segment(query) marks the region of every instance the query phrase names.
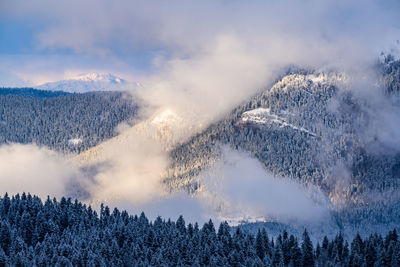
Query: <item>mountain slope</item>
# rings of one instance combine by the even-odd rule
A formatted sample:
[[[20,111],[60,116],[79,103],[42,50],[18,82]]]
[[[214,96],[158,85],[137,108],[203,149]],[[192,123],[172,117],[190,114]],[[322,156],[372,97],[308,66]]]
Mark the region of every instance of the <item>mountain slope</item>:
[[[68,94],[64,92],[52,92],[30,89],[7,89],[0,89],[0,144],[13,142],[20,143],[34,143],[65,152],[80,152],[116,135],[116,127],[122,122],[130,122],[137,114],[138,106],[130,96],[120,92],[100,92],[81,94]]]
[[[175,175],[170,178],[191,179],[196,172],[205,167],[217,160],[220,154],[219,144],[227,144],[236,150],[248,151],[262,162],[269,171],[278,176],[294,177],[299,180],[301,176],[304,181],[317,181],[322,179],[321,164],[315,156],[319,142],[315,135],[321,136],[324,117],[316,117],[316,113],[325,116],[329,116],[326,110],[326,103],[335,93],[336,87],[329,83],[313,83],[307,75],[299,74],[294,74],[285,77],[273,87],[238,107],[222,120],[212,125],[205,131],[195,136],[188,142],[171,151],[172,165]],[[273,116],[275,121],[265,117],[265,123],[262,124],[249,120],[249,113],[261,108],[268,109],[269,117]],[[276,123],[279,117],[281,121],[284,115],[286,125]],[[182,170],[177,174],[176,169]],[[311,136],[309,132],[316,133]]]
[[[114,149],[118,147],[125,150],[125,153],[130,153],[128,151],[135,153],[137,148],[136,144],[136,140],[139,136],[152,141],[164,149],[169,151],[172,147],[172,144],[176,143],[176,140],[183,138],[183,135],[174,135],[178,132],[176,131],[172,134],[171,129],[177,129],[185,127],[182,119],[170,110],[160,110],[148,118],[144,119],[133,126],[124,130],[120,134],[102,142],[95,146],[77,155],[74,160],[77,164],[82,166],[94,165],[102,162],[106,162],[109,158],[114,156],[109,152],[120,154],[125,154],[122,152]]]
[[[277,177],[288,178],[305,185],[316,186],[328,196],[334,208],[339,229],[346,225],[353,225],[348,229],[357,229],[364,224],[371,223],[394,226],[399,223],[400,207],[400,196],[397,192],[400,187],[400,151],[395,147],[389,147],[386,142],[374,127],[376,118],[374,113],[388,107],[380,106],[371,107],[373,101],[364,99],[348,89],[349,84],[346,75],[335,73],[316,73],[308,74],[300,73],[285,76],[270,89],[263,92],[236,108],[223,119],[215,123],[183,144],[176,146],[170,153],[171,163],[166,182],[171,188],[185,188],[190,192],[195,192],[202,184],[196,177],[223,157],[221,147],[227,146],[234,150],[244,151],[260,161],[268,172]],[[393,74],[399,62],[394,62],[383,75],[384,84],[395,88],[400,82],[400,78]],[[392,112],[399,110],[397,91],[390,88],[383,103],[389,105]]]

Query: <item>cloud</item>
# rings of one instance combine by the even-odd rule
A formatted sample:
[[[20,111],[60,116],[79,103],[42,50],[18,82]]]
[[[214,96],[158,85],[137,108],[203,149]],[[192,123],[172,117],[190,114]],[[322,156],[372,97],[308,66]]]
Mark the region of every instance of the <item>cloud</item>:
[[[153,105],[170,108],[189,121],[204,123],[229,110],[233,105],[237,104],[253,94],[257,90],[264,87],[271,75],[268,71],[268,62],[260,59],[259,53],[234,35],[221,36],[215,43],[210,45],[209,50],[193,56],[189,59],[175,59],[164,62],[160,71],[146,80],[142,89],[138,92],[140,96]]]
[[[400,149],[400,119],[398,115],[400,112],[400,98],[398,94],[388,94],[383,78],[377,67],[369,65],[364,65],[353,71],[348,75],[346,83],[341,90],[350,92],[352,96],[352,101],[355,103],[356,107],[352,114],[357,118],[353,122],[353,126],[359,139],[365,146],[368,152],[379,153],[397,153]],[[332,110],[341,112],[339,106]],[[339,135],[344,133],[338,132]]]
[[[0,87],[23,87],[27,85],[27,81],[23,79],[14,73],[9,71],[0,69]]]
[[[393,38],[389,34],[399,21],[397,14],[399,4],[395,1],[382,1],[366,0],[361,6],[358,1],[352,0],[344,3],[336,1],[296,0],[288,2],[274,1],[254,1],[250,2],[240,1],[186,1],[174,0],[167,3],[160,0],[142,2],[124,0],[114,4],[104,0],[99,1],[91,0],[83,2],[75,0],[54,2],[49,0],[41,0],[34,3],[27,3],[21,0],[13,1],[9,0],[2,3],[2,17],[34,22],[42,26],[36,28],[37,40],[40,47],[51,49],[68,48],[78,52],[108,54],[116,53],[115,48],[121,52],[134,48],[157,47],[164,46],[177,52],[183,48],[185,52],[197,51],[221,33],[236,32],[247,39],[260,36],[271,40],[267,34],[285,36],[289,38],[318,39],[333,43],[343,41],[345,36],[354,40],[369,39],[373,43],[385,41],[381,38]]]
[[[66,157],[60,155],[46,148],[41,148],[31,144],[27,145],[17,144],[12,144],[8,145],[4,145],[0,147],[0,182],[1,194],[7,193],[12,194],[27,192],[37,195],[45,199],[47,195],[59,197],[66,195],[68,191],[68,187],[71,183],[81,178],[82,174],[66,162]]]
[[[250,219],[277,220],[281,222],[309,222],[320,221],[328,215],[330,207],[329,201],[326,196],[315,188],[307,188],[288,178],[279,177],[275,177],[266,172],[259,161],[244,153],[237,152],[224,147],[222,160],[213,165],[213,166],[199,175],[199,180],[204,184],[205,188],[200,198],[207,203],[220,218],[239,221],[246,218]]]
[[[106,73],[115,72],[119,74],[118,76],[124,78],[129,81],[135,81],[142,75],[139,71],[135,71],[135,68],[116,60],[104,60],[82,56],[68,55],[37,55],[33,54],[9,55],[0,55],[0,86],[8,87],[29,86],[36,86],[44,83],[62,80],[77,76],[80,74],[93,72],[102,73]]]
[[[233,42],[238,42],[237,50],[232,45],[222,46],[230,49],[226,53],[240,53],[241,57],[251,57],[257,54],[259,60],[251,69],[247,69],[248,64],[244,64],[242,73],[254,71],[261,64],[277,67],[275,63],[284,64],[310,63],[329,64],[346,64],[368,60],[372,55],[389,46],[398,38],[400,20],[398,16],[399,3],[395,1],[383,1],[365,0],[362,5],[357,1],[353,0],[342,3],[337,1],[297,0],[286,2],[272,0],[268,1],[182,1],[176,0],[166,3],[160,0],[144,1],[131,1],[125,0],[114,3],[105,0],[71,1],[64,0],[55,2],[48,0],[42,0],[29,3],[19,0],[7,0],[2,3],[1,16],[5,19],[23,22],[31,26],[34,38],[32,53],[46,53],[62,55],[73,53],[80,56],[100,58],[111,61],[119,61],[131,66],[146,68],[151,64],[156,64],[150,71],[157,72],[157,62],[166,60],[167,70],[177,61],[188,60],[188,67],[203,56],[205,61],[220,50],[222,41],[228,35]]]
[[[398,7],[368,1],[362,6],[353,1],[343,4],[332,1],[293,1],[289,4],[275,1],[265,2],[257,1],[250,4],[238,1],[218,2],[214,3],[206,1],[202,4],[184,4],[178,7],[173,4],[167,8],[168,12],[158,14],[156,7],[154,12],[158,15],[154,20],[161,25],[152,41],[164,47],[170,54],[158,57],[154,60],[155,68],[154,73],[144,80],[142,89],[139,93],[148,102],[162,107],[173,108],[186,120],[205,125],[215,120],[245,99],[271,84],[284,67],[291,65],[305,66],[320,69],[336,68],[351,73],[372,65],[378,52],[394,43],[400,30],[394,25],[400,25],[398,17],[392,11]],[[201,19],[207,15],[207,20]]]
[[[99,201],[113,201],[128,202],[134,204],[142,204],[162,196],[165,192],[162,183],[162,173],[168,166],[168,158],[166,153],[158,142],[138,133],[130,131],[128,135],[123,135],[124,140],[121,142],[114,140],[104,143],[101,151],[102,157],[100,163],[105,163],[104,167],[100,167],[97,174],[93,178],[95,182],[88,188],[92,199]]]

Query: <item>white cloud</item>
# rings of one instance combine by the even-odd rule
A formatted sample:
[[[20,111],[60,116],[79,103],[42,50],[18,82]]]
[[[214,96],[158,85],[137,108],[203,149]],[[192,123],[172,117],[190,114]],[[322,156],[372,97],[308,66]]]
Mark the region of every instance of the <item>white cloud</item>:
[[[131,66],[145,66],[145,61],[164,57],[173,61],[167,63],[169,69],[177,61],[189,61],[188,66],[202,58],[206,60],[214,53],[221,52],[221,40],[228,36],[234,41],[238,41],[239,51],[233,50],[232,44],[226,47],[230,52],[241,53],[238,57],[251,57],[257,54],[259,61],[248,71],[252,71],[261,63],[276,67],[276,63],[285,64],[358,64],[363,63],[380,51],[393,44],[398,37],[400,22],[398,14],[400,4],[395,1],[381,1],[367,0],[362,2],[351,0],[346,2],[309,0],[279,1],[183,1],[177,0],[166,2],[161,0],[141,1],[131,1],[125,0],[114,3],[105,0],[95,1],[62,0],[57,2],[46,0],[31,2],[16,0],[6,0],[2,5],[1,17],[33,24],[36,51],[44,51],[55,54],[63,54],[67,51],[73,51],[76,55],[96,57],[108,61],[119,61]],[[147,59],[138,59],[144,54],[148,55]],[[222,75],[220,68],[215,75]],[[79,68],[79,61],[74,68]]]
[[[40,148],[34,145],[11,144],[9,145],[4,145],[0,147],[0,186],[1,190],[0,194],[7,192],[11,194],[26,192],[37,195],[45,199],[48,195],[58,197],[64,196],[67,192],[69,183],[75,181],[81,178],[81,174],[67,162],[65,157],[58,154],[45,148]]]
[[[225,147],[222,159],[207,170],[203,171],[199,176],[199,180],[206,186],[200,198],[219,216],[223,218],[240,220],[244,218],[260,218],[277,220],[281,222],[287,222],[296,221],[301,223],[308,222],[321,221],[325,216],[329,216],[330,203],[326,196],[315,188],[307,188],[288,178],[276,177],[266,172],[259,161],[246,154],[231,150]]]

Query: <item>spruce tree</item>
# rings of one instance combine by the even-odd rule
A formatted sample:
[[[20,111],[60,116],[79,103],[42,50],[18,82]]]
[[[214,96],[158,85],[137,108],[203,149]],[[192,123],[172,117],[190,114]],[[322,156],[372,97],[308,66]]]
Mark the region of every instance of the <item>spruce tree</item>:
[[[301,246],[302,248],[302,266],[307,267],[311,267],[315,266],[313,251],[313,246],[310,238],[306,229],[305,230],[303,234],[303,241]]]
[[[265,248],[264,241],[263,239],[260,231],[258,231],[256,238],[256,244],[255,242],[257,256],[262,260],[264,259],[265,253]]]

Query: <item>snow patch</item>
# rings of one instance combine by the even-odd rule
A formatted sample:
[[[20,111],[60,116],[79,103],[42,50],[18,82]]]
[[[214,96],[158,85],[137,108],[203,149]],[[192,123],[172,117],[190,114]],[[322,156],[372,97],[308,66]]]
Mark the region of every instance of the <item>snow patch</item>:
[[[263,223],[268,222],[268,219],[266,217],[262,216],[248,216],[230,217],[226,217],[222,216],[218,218],[221,221],[226,221],[231,226],[239,226],[244,224],[255,223]]]
[[[73,138],[75,139],[70,139],[68,140],[68,144],[71,145],[75,146],[78,145],[83,142],[83,140],[79,138]]]
[[[271,113],[271,110],[268,108],[258,108],[253,110],[247,111],[242,114],[241,122],[244,123],[250,123],[261,126],[273,123],[273,124],[277,124],[280,128],[289,127],[295,130],[303,132],[315,137],[317,136],[316,134],[302,127],[299,127],[294,125],[287,122],[285,118]],[[280,112],[283,115],[287,115],[288,113],[285,109]]]

